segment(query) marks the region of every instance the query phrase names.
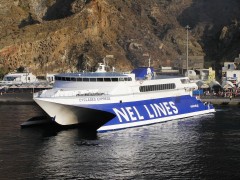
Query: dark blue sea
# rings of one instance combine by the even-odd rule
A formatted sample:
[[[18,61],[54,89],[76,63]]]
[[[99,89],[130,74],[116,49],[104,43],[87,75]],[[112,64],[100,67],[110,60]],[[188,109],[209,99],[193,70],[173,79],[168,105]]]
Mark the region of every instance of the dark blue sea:
[[[220,106],[216,108],[217,112],[215,114],[183,119],[147,126],[104,133],[87,132],[75,128],[62,130],[54,127],[45,127],[21,128],[20,124],[31,117],[39,115],[42,113],[35,105],[0,105],[0,179],[91,179],[196,179],[240,179],[240,107]]]

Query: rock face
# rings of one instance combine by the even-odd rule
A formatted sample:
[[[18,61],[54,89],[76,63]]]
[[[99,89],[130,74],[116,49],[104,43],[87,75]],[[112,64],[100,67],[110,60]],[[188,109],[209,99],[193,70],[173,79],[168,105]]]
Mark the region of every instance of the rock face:
[[[109,66],[113,66],[119,71],[127,71],[136,66],[144,66],[148,65],[148,55],[151,55],[152,65],[156,68],[162,65],[166,66],[170,66],[175,64],[179,57],[186,54],[186,31],[185,26],[190,25],[191,29],[189,36],[189,55],[205,56],[206,60],[216,62],[227,59],[232,60],[240,53],[239,38],[239,24],[238,22],[240,2],[236,0],[220,1],[216,0],[206,1],[182,0],[154,0],[142,1],[138,0],[134,1],[122,0],[28,0],[0,0],[0,73],[8,72],[22,66],[27,67],[34,73],[38,75],[43,75],[48,72],[66,72],[84,70],[95,67],[108,54],[107,61]]]

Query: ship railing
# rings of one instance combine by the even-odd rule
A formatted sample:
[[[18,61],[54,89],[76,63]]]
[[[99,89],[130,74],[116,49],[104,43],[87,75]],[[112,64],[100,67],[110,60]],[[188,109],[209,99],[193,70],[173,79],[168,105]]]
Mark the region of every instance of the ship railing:
[[[59,89],[61,90],[56,90],[52,89],[50,90],[44,90],[40,92],[34,94],[34,97],[44,97],[48,98],[53,97],[68,97],[85,96],[97,96],[106,95],[106,93],[97,92],[91,91],[93,92],[89,91],[66,91]]]

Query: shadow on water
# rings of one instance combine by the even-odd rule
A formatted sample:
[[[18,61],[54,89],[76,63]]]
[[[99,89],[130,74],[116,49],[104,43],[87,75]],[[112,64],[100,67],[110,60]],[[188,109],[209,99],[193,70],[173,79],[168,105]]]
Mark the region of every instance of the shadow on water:
[[[97,133],[96,129],[89,128],[89,126],[79,125],[73,125],[63,126],[59,125],[52,121],[50,117],[48,116],[36,116],[31,118],[25,122],[21,124],[21,128],[26,131],[28,131],[34,133],[31,131],[40,132],[41,134],[44,138],[47,137],[56,136],[61,132],[66,131],[77,130],[77,137],[81,139],[92,140],[98,139],[97,138]]]
[[[97,135],[97,131],[86,127],[72,126],[60,126],[56,124],[52,123],[44,123],[46,124],[42,124],[33,126],[26,128],[22,128],[22,132],[23,131],[27,133],[38,133],[44,138],[56,136],[60,133],[69,131],[73,131],[76,132],[74,136],[77,136],[78,139],[91,140],[95,140],[98,138]]]

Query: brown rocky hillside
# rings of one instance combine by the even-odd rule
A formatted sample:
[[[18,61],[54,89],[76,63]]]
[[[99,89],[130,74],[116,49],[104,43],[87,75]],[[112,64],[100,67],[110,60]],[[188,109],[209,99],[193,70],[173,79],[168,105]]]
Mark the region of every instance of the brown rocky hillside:
[[[119,71],[126,71],[136,66],[148,65],[147,57],[143,54],[150,54],[154,67],[157,68],[162,65],[167,66],[174,65],[181,55],[186,55],[186,31],[185,26],[190,25],[191,29],[189,36],[189,55],[201,55],[205,56],[205,60],[216,65],[223,61],[228,60],[232,61],[240,52],[240,27],[238,18],[240,14],[240,0],[148,0],[146,1],[140,0],[35,0],[0,0],[0,73],[5,73],[22,66],[27,67],[34,73],[41,76],[47,72],[67,72],[87,69],[91,69],[107,55],[111,55],[108,59],[108,64],[115,67]]]

